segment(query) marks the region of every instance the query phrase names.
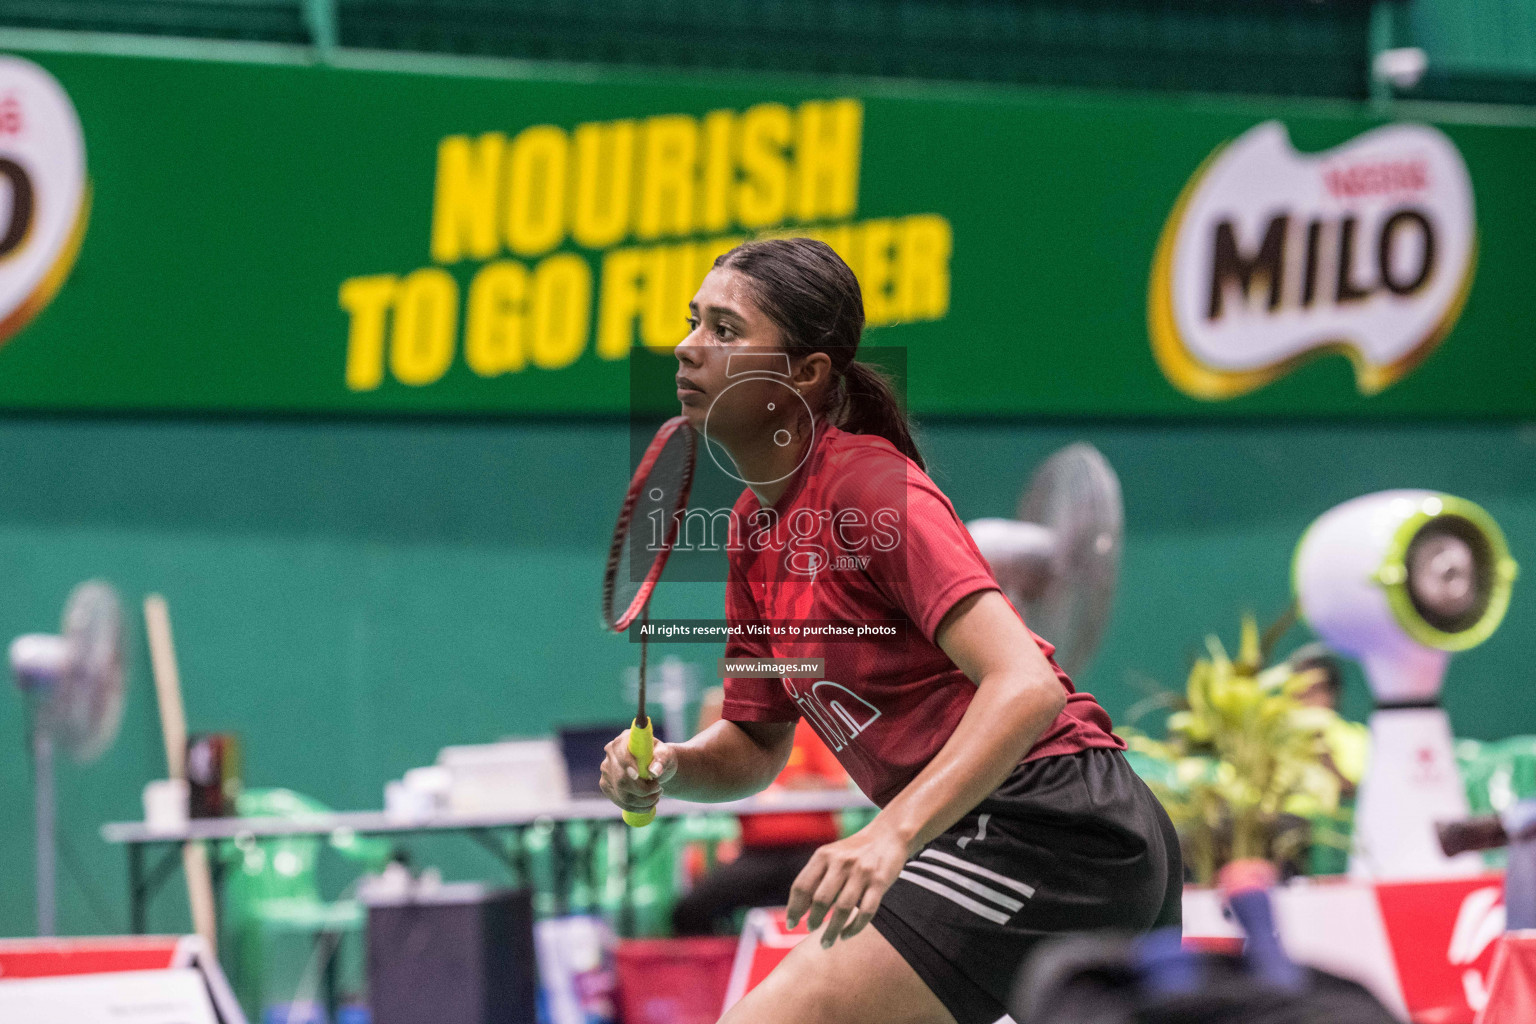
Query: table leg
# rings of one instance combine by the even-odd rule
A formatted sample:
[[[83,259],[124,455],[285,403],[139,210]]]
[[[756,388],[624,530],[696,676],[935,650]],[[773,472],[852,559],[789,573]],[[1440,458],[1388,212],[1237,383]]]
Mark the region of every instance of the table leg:
[[[130,895],[130,918],[129,929],[132,934],[144,934],[146,930],[146,911],[143,875],[143,849],[140,843],[127,843],[128,876]]]
[[[581,855],[580,865],[583,881],[587,889],[593,913],[598,912],[602,905],[602,894],[598,888],[596,861],[599,838],[606,826],[596,822],[588,822],[587,839]]]
[[[632,896],[632,876],[635,866],[632,860],[633,844],[630,833],[631,829],[627,826],[610,832],[610,840],[618,842],[620,854],[619,860],[622,865],[622,875],[617,930],[620,937],[632,937],[634,930],[634,910]]]
[[[531,864],[527,849],[526,840],[527,826],[518,826],[513,830],[511,859],[513,870],[515,871],[517,884],[531,891],[533,886],[532,879]]]
[[[328,943],[323,971],[323,982],[324,1004],[328,1020],[335,1020],[338,1006],[338,981],[340,948],[343,937],[341,931],[326,933],[324,940]]]
[[[225,868],[221,852],[221,845],[219,841],[210,841],[203,844],[205,849],[210,872],[210,880],[214,905],[214,924],[215,940],[220,951],[224,950],[224,905],[223,900],[224,890]]]
[[[144,872],[142,844],[128,844],[130,848],[130,925],[135,934],[143,934],[146,927],[148,902],[181,863],[181,846],[172,845],[161,857],[148,872]]]
[[[570,911],[571,904],[570,893],[571,873],[570,869],[571,851],[566,822],[562,820],[554,823],[551,835],[551,854],[556,914],[562,916]]]

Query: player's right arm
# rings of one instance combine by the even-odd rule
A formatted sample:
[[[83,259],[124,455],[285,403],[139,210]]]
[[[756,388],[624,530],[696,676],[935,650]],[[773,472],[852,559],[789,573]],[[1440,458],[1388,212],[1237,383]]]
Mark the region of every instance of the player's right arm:
[[[785,766],[793,746],[795,722],[717,722],[683,744],[656,743],[647,779],[642,777],[629,747],[627,730],[608,744],[601,772],[601,788],[608,798],[625,810],[642,811],[654,806],[662,795],[703,802],[716,802],[744,798],[765,789]]]

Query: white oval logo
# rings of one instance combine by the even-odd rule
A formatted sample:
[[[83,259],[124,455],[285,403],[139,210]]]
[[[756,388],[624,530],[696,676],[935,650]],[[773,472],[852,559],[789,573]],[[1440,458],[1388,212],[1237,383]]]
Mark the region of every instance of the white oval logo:
[[[83,133],[77,113],[64,89],[48,72],[30,61],[5,55],[0,58],[0,344],[15,334],[48,304],[69,273],[85,231],[89,201]]]
[[[1476,228],[1471,180],[1460,152],[1442,132],[1426,125],[1400,124],[1379,127],[1329,151],[1305,155],[1294,150],[1284,125],[1272,120],[1256,126],[1211,155],[1186,186],[1162,230],[1149,287],[1149,330],[1156,359],[1168,379],[1185,394],[1210,401],[1233,398],[1266,385],[1308,359],[1331,351],[1350,358],[1361,394],[1374,394],[1401,379],[1425,358],[1454,325],[1471,287],[1476,253]]]

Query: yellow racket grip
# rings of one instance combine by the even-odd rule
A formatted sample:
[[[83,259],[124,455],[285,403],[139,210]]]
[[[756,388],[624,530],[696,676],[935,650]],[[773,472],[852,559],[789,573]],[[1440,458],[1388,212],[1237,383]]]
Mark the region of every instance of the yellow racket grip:
[[[648,716],[645,726],[641,727],[637,719],[633,722],[629,734],[629,750],[636,760],[640,777],[644,779],[650,779],[649,767],[653,756],[654,744],[653,725]],[[642,827],[651,823],[656,815],[655,807],[642,812],[633,812],[626,810],[622,812],[623,822],[632,827]]]

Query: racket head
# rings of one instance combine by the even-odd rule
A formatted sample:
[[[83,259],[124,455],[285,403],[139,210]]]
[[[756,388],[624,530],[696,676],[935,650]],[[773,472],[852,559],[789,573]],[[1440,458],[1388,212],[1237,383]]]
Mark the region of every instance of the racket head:
[[[676,416],[664,422],[645,450],[632,477],[616,523],[605,570],[602,599],[602,625],[615,632],[623,632],[639,616],[654,589],[681,530],[681,512],[687,507],[696,461],[697,443],[695,433],[684,416]],[[644,533],[656,520],[658,511],[665,526],[661,538],[645,538]]]

